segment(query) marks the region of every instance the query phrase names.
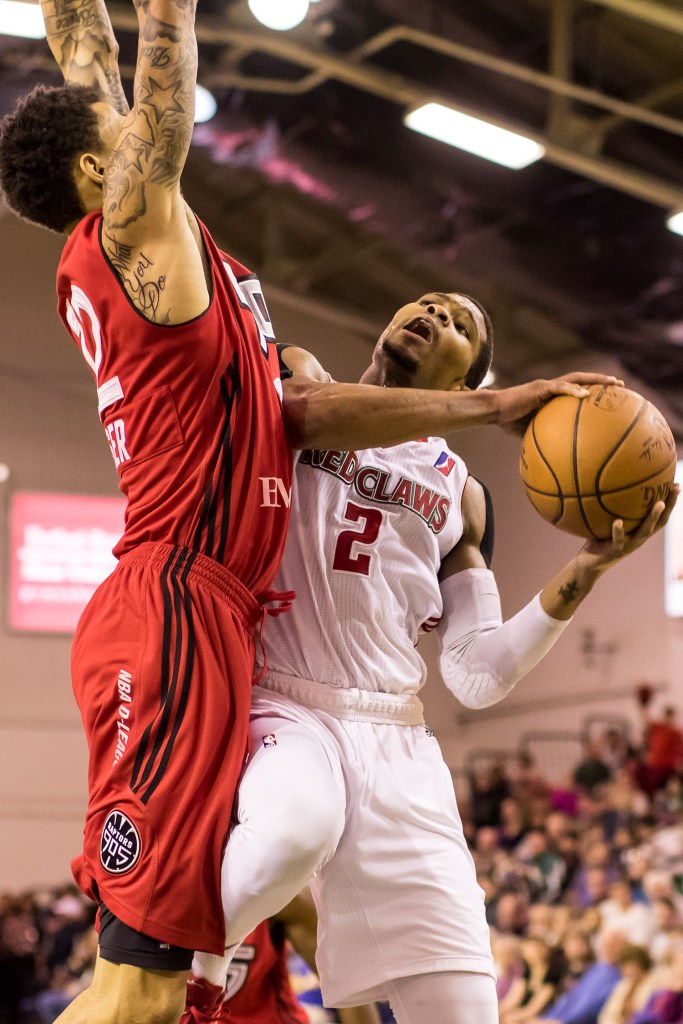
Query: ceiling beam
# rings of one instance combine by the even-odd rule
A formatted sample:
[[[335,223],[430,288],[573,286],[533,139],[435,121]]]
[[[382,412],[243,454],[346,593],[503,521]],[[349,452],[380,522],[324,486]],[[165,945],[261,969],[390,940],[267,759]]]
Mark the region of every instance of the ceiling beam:
[[[549,40],[549,73],[553,80],[570,82],[572,78],[573,50],[573,27],[574,5],[573,0],[552,0],[550,15]],[[570,114],[569,97],[550,90],[548,98],[548,103],[546,129],[548,136],[554,140],[566,135],[566,129]]]
[[[683,34],[683,11],[674,9],[673,5],[668,6],[648,0],[586,0],[586,2],[605,7],[627,16],[679,34]]]
[[[481,112],[448,96],[437,96],[421,84],[367,63],[367,58],[400,41],[406,41],[582,101],[627,118],[659,127],[683,136],[683,122],[618,100],[541,72],[399,24],[375,36],[350,54],[338,56],[318,46],[304,45],[288,35],[233,27],[223,19],[202,18],[197,21],[196,33],[199,40],[207,43],[237,46],[245,52],[264,52],[274,54],[311,71],[296,82],[263,78],[225,71],[207,75],[205,82],[249,90],[293,95],[304,94],[328,79],[333,79],[407,108],[437,99],[475,117],[482,117]],[[683,206],[683,187],[634,167],[618,163],[542,136],[504,118],[493,118],[486,113],[484,119],[533,138],[545,147],[547,159],[559,166],[666,209]],[[114,27],[137,31],[137,19],[133,10],[112,3],[110,13]],[[589,0],[627,9],[633,6],[659,9],[659,5],[642,0]]]

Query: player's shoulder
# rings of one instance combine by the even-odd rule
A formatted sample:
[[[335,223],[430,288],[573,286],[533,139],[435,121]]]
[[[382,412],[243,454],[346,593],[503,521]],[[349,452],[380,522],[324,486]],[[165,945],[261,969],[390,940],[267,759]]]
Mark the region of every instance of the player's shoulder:
[[[279,343],[277,346],[281,367],[287,370],[292,378],[302,377],[312,380],[327,383],[333,383],[331,375],[325,370],[319,361],[313,354],[302,348],[285,343]]]

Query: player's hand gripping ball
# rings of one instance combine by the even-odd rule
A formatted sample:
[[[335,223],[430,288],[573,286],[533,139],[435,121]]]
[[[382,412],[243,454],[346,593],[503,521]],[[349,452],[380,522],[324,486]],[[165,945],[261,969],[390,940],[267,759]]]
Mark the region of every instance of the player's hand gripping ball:
[[[676,444],[666,420],[651,403],[633,391],[621,387],[592,385],[586,398],[558,396],[541,408],[528,427],[523,440],[520,461],[520,471],[527,495],[542,517],[564,531],[591,539],[609,539],[614,519],[622,519],[626,533],[636,529],[656,501],[666,499],[673,482],[676,464]]]

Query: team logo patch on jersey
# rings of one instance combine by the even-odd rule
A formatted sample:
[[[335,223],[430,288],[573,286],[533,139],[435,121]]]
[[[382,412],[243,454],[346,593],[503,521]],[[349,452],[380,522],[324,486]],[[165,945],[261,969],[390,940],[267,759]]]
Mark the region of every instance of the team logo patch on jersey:
[[[277,742],[275,734],[268,734],[262,737],[262,743],[264,747],[273,747],[277,745]]]
[[[108,816],[103,827],[100,848],[100,856],[101,862],[106,871],[113,874],[123,874],[131,870],[138,861],[141,849],[141,843],[139,834],[133,822],[120,809],[114,809]]]
[[[438,457],[433,467],[445,476],[448,476],[451,472],[455,465],[455,459],[446,452],[442,452]]]

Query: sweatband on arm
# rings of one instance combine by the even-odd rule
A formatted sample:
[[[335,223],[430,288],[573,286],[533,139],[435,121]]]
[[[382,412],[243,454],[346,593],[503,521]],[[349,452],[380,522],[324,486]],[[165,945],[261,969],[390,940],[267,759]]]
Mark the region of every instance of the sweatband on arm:
[[[441,645],[440,666],[444,682],[461,703],[469,708],[485,708],[501,700],[546,654],[563,632],[570,620],[560,621],[549,616],[543,609],[538,595],[514,616],[503,623],[498,591],[494,575],[489,569],[475,568],[459,572],[447,578],[441,585],[443,615],[436,629]]]

